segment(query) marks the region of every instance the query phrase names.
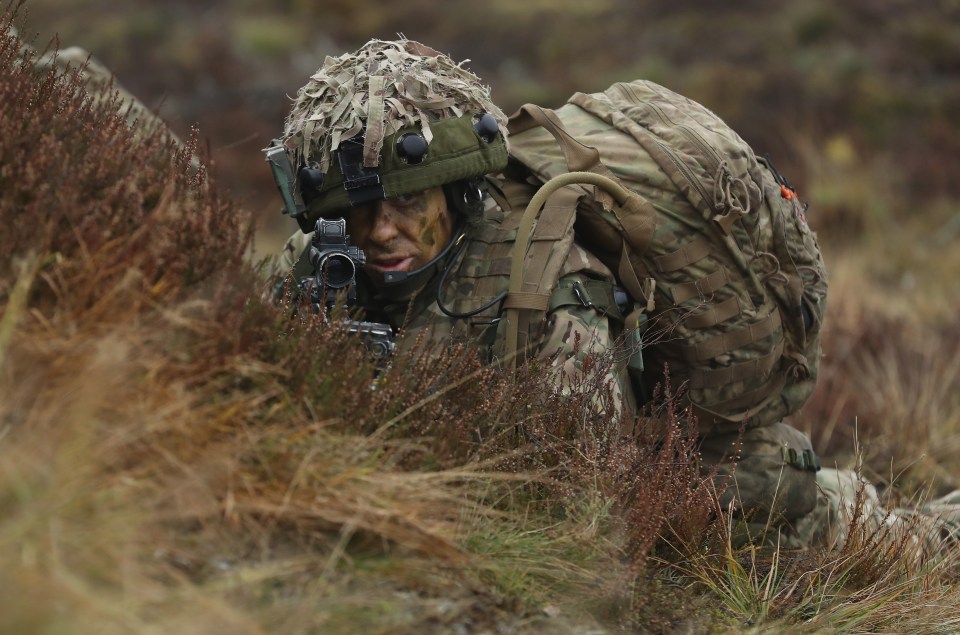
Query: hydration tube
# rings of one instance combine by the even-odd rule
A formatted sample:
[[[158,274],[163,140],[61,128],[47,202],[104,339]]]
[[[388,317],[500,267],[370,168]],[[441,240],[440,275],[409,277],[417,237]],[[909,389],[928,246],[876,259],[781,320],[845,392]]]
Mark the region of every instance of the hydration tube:
[[[593,185],[610,193],[621,207],[625,206],[628,200],[639,196],[608,177],[592,172],[569,172],[557,176],[546,182],[536,193],[530,201],[523,214],[518,229],[512,257],[507,299],[512,295],[521,292],[524,261],[530,242],[534,224],[549,196],[562,187],[575,184],[584,184]],[[516,368],[517,347],[519,330],[519,313],[521,308],[506,308],[507,325],[505,347],[505,357],[512,369]]]

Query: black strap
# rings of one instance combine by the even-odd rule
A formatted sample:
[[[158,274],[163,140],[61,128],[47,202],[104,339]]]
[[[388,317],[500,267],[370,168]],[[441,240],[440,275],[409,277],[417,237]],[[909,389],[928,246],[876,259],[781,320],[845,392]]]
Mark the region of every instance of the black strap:
[[[553,311],[562,306],[577,305],[595,309],[600,313],[622,324],[624,320],[624,316],[618,305],[615,285],[611,282],[603,280],[596,280],[562,279],[550,296],[549,311]]]

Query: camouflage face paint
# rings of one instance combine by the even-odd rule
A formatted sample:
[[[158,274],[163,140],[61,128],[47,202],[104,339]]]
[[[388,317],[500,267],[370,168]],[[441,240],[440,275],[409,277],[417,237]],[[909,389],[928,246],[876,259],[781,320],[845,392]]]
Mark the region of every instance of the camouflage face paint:
[[[442,187],[436,187],[420,192],[382,201],[352,210],[347,217],[347,228],[353,242],[365,252],[367,259],[367,272],[376,285],[382,283],[384,273],[388,271],[411,271],[421,267],[437,256],[452,237],[452,215],[447,206]]]
[[[424,213],[419,217],[420,233],[419,240],[423,247],[433,249],[438,243],[438,236],[448,236],[450,232],[450,223],[449,214],[429,214]],[[424,208],[423,212],[428,211]]]

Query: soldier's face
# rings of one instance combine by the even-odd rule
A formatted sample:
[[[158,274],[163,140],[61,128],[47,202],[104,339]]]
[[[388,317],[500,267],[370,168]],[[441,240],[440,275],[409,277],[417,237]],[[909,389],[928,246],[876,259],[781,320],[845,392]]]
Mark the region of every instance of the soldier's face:
[[[363,250],[366,256],[365,269],[375,285],[382,286],[385,271],[412,271],[424,265],[438,255],[452,237],[452,214],[448,209],[442,188],[438,186],[421,192],[381,201],[353,209],[347,216],[347,230],[352,242]]]

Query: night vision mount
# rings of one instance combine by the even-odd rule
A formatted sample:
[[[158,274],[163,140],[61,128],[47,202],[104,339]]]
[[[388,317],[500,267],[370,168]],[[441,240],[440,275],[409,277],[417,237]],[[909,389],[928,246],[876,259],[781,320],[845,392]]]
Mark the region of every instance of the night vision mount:
[[[323,182],[323,174],[319,169],[306,166],[301,166],[299,170],[295,172],[286,149],[276,141],[266,151],[266,159],[270,166],[283,203],[282,213],[295,219],[304,233],[308,233],[313,230],[307,217],[307,207],[321,187]]]

